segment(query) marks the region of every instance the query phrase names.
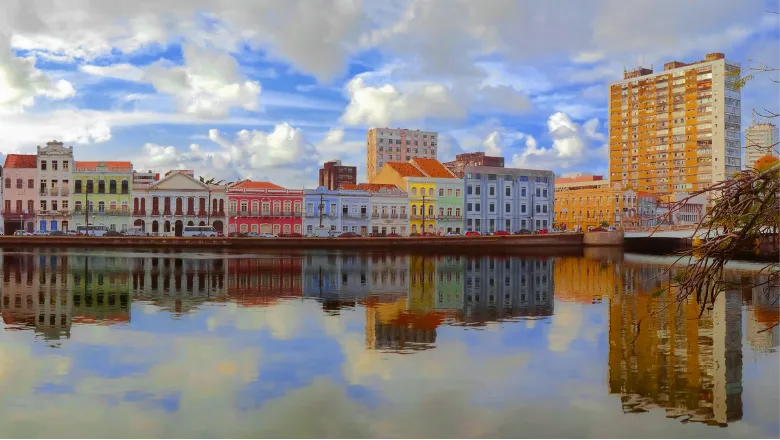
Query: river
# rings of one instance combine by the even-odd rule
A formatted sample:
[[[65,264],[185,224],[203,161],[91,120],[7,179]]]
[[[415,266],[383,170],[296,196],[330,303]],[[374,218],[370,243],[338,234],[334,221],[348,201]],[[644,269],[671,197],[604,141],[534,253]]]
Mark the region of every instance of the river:
[[[761,332],[780,320],[777,293],[751,287],[755,267],[747,263],[726,275],[734,282],[698,320],[699,306],[692,300],[670,308],[675,292],[656,294],[667,261],[608,251],[587,251],[587,255],[553,257],[363,253],[317,251],[257,254],[56,249],[3,249],[0,348],[0,432],[4,437],[702,437],[780,437],[780,334],[777,327]],[[635,323],[645,317],[638,333]]]

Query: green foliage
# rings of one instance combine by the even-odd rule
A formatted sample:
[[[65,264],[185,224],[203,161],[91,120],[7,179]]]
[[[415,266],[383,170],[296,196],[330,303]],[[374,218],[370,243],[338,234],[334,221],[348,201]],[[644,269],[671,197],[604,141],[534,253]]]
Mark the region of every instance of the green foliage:
[[[600,227],[605,227],[603,228],[609,227],[609,223],[607,221],[603,221],[600,223]]]

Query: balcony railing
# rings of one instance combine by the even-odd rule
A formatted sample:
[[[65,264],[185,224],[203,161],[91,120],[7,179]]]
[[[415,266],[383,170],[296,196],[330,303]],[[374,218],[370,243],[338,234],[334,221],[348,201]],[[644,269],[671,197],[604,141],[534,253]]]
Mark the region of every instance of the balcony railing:
[[[424,215],[426,216],[420,215],[411,215],[411,219],[414,220],[423,220],[423,216],[425,220],[435,220],[437,216],[433,215]]]
[[[380,214],[375,212],[376,213],[372,213],[371,218],[374,219],[380,218]]]
[[[26,217],[33,216],[37,215],[35,210],[3,210],[2,213],[5,216],[21,216]]]
[[[109,209],[105,211],[105,215],[114,216],[129,216],[130,214],[130,210],[128,209]]]
[[[390,215],[387,213],[382,213],[381,216],[382,219],[386,219],[390,218]]]
[[[462,216],[458,215],[445,215],[443,216],[438,216],[438,219],[441,220],[462,220]]]
[[[71,214],[70,210],[48,210],[44,211],[40,211],[38,212],[38,216],[57,216],[55,217],[64,216],[70,216]]]
[[[390,216],[390,218],[395,219],[399,218],[399,214],[395,213],[391,213]]]
[[[133,216],[146,216],[146,211],[144,210],[134,210],[132,213]]]

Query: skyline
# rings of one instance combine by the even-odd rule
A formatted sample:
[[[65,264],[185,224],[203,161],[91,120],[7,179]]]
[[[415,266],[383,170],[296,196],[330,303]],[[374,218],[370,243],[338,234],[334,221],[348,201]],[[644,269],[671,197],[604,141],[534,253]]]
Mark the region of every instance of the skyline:
[[[48,3],[13,0],[3,6],[6,20],[0,17],[0,131],[5,137],[0,153],[30,153],[53,138],[72,146],[78,160],[129,159],[137,170],[194,169],[205,176],[235,180],[239,177],[316,188],[317,170],[326,160],[339,159],[365,177],[366,129],[387,126],[440,132],[438,159],[444,163],[459,153],[477,151],[506,157],[507,166],[607,175],[608,83],[622,78],[623,69],[697,60],[710,52],[722,52],[745,69],[758,63],[780,67],[778,17],[769,0],[755,0],[736,8],[732,1],[696,2],[678,11],[671,2],[635,2],[591,1],[567,6],[565,14],[555,2],[540,4],[498,0],[452,6],[452,2],[416,0],[385,3],[328,0],[329,7],[309,9],[304,2],[148,2],[144,0],[116,7],[75,2],[66,9]],[[764,76],[759,76],[742,91],[742,130],[750,125],[752,108],[770,108],[780,100],[780,90]]]

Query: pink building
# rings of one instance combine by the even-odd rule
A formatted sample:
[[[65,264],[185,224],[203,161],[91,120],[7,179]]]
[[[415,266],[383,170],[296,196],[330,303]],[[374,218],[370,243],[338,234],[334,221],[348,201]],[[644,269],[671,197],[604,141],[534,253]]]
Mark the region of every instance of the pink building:
[[[230,186],[227,190],[227,195],[229,207],[228,218],[228,233],[243,232],[255,232],[259,233],[270,232],[278,234],[302,233],[302,214],[303,190],[290,190],[268,182],[257,182],[245,180]]]
[[[4,230],[6,234],[11,234],[20,229],[31,231],[35,230],[35,222],[36,208],[39,202],[38,184],[37,155],[8,154],[5,161],[3,181],[3,210]]]

